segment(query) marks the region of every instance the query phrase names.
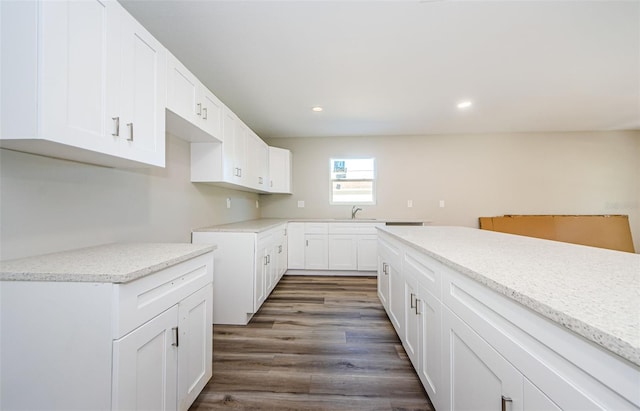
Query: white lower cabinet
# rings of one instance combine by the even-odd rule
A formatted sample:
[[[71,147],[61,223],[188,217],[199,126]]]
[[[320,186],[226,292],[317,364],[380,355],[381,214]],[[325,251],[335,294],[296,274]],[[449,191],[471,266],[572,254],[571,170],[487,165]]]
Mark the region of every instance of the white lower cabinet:
[[[360,271],[377,271],[377,236],[374,232],[374,234],[359,235],[356,237],[357,241],[357,269]]]
[[[289,223],[290,230],[289,243],[289,269],[304,270],[367,271],[376,271],[378,268],[376,227],[384,225],[383,223],[369,222],[358,222],[354,223],[338,221],[334,222],[295,222]]]
[[[303,222],[291,222],[287,224],[288,244],[288,262],[287,264],[289,269],[305,269],[305,227]]]
[[[330,234],[328,237],[328,257],[329,255],[328,268],[331,270],[357,270],[358,266],[358,257],[357,253],[358,249],[358,240],[353,236],[346,234]]]
[[[518,411],[523,409],[522,394],[522,375],[494,349],[453,313],[447,307],[443,309],[444,350],[444,361],[446,365],[443,371],[443,381],[448,381],[444,388],[442,405],[445,410],[508,410]]]
[[[246,325],[264,302],[287,269],[284,264],[287,260],[287,226],[285,222],[260,232],[224,231],[197,231],[192,233],[192,243],[216,244],[215,261],[216,265],[213,310],[213,324]]]
[[[305,249],[304,254],[305,260],[304,269],[309,270],[325,270],[329,268],[328,242],[328,238],[326,235],[318,234],[305,234]]]
[[[640,374],[637,367],[544,318],[421,252],[398,241],[391,235],[381,232],[378,237],[378,295],[424,387],[437,410],[636,410],[640,409]]]
[[[113,343],[113,355],[114,369],[112,406],[114,410],[171,410],[176,408],[177,400],[177,372],[178,356],[176,348],[178,324],[178,308],[174,306],[135,330]]]
[[[127,283],[66,282],[62,281],[4,281],[0,283],[2,367],[0,410],[187,410],[212,376],[212,308],[213,254],[209,252]],[[38,386],[37,396],[32,392]]]

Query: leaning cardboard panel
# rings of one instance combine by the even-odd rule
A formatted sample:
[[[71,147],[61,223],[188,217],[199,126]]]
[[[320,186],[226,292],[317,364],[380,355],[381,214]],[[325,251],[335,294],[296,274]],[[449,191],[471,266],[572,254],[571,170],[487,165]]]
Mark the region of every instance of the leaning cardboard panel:
[[[499,217],[480,217],[480,228],[489,230],[541,238],[629,252],[635,252],[627,215],[506,215]]]

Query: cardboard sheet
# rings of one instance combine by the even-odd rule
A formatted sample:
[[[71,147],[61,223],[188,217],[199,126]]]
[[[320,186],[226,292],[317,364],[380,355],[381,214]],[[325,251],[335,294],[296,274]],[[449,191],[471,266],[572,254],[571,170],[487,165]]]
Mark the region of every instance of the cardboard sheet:
[[[479,217],[480,229],[489,230],[578,244],[629,252],[635,252],[627,215],[507,215],[498,217]]]

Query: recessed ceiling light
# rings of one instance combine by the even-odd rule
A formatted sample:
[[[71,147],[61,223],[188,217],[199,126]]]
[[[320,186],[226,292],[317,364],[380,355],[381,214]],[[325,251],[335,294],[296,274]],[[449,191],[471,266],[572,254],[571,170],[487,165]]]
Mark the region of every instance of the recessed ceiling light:
[[[472,104],[472,102],[468,100],[464,101],[463,101],[457,104],[457,107],[460,109],[462,109],[470,107]]]
[[[323,110],[323,108],[319,106],[316,106],[312,108],[312,111],[317,112],[322,112]]]

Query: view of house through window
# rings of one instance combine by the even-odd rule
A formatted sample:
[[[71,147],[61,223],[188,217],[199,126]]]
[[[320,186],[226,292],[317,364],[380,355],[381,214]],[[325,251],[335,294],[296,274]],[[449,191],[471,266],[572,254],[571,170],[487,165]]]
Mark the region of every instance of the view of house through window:
[[[356,159],[352,158],[332,158],[330,161],[331,185],[331,195],[330,200],[331,204],[375,204],[375,159],[371,158]]]

